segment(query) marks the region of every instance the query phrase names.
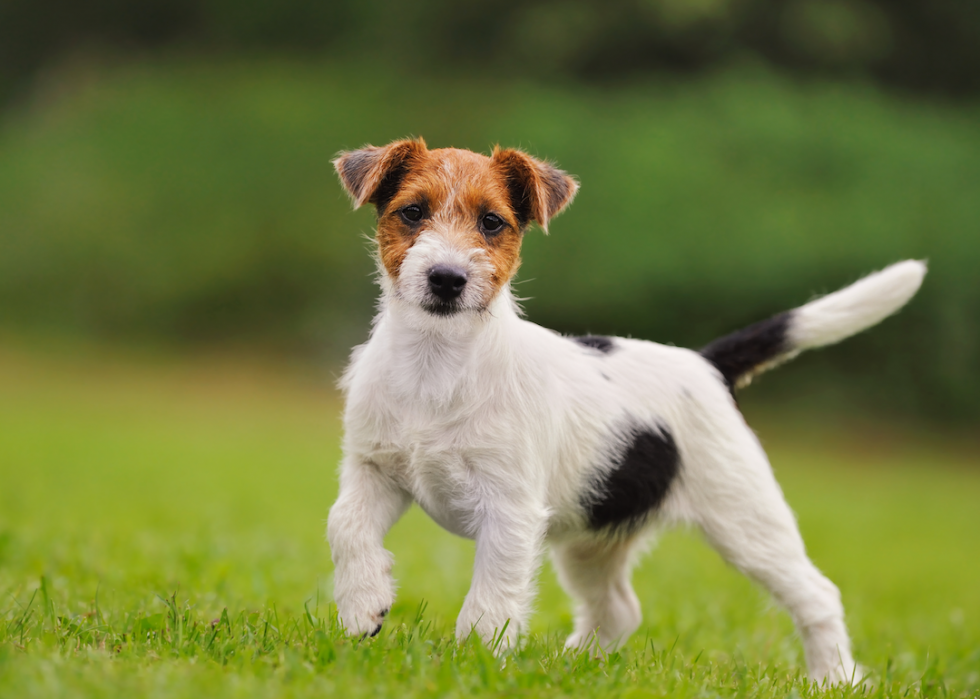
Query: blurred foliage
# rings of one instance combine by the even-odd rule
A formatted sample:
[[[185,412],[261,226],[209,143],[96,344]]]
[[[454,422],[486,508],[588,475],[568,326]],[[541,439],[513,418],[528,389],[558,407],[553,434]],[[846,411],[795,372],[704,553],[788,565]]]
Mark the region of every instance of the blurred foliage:
[[[0,5],[0,95],[58,58],[79,50],[146,50],[170,45],[206,53],[264,51],[330,55],[396,61],[422,71],[460,69],[502,72],[519,78],[565,77],[604,81],[659,70],[690,72],[726,65],[748,53],[798,74],[865,76],[893,86],[946,95],[976,94],[980,87],[980,3],[961,0],[602,0],[472,0],[463,4],[449,0],[419,0],[408,4],[385,0],[277,0],[144,0],[134,3],[123,0],[1,0]]]
[[[929,258],[931,270],[922,292],[902,314],[865,335],[791,366],[760,388],[875,402],[907,413],[968,419],[980,416],[980,197],[980,128],[975,110],[911,104],[861,88],[822,83],[793,84],[760,70],[743,69],[694,82],[648,81],[615,88],[544,88],[529,82],[417,77],[410,66],[384,70],[347,62],[157,60],[119,68],[78,69],[51,78],[31,102],[6,113],[0,127],[0,317],[5,326],[104,337],[192,343],[248,343],[341,356],[365,335],[376,291],[368,244],[373,212],[351,213],[329,162],[337,150],[421,133],[433,147],[452,145],[486,151],[495,141],[553,159],[582,180],[582,193],[546,239],[536,229],[527,236],[519,293],[532,320],[568,332],[617,333],[697,347],[739,326],[801,303],[903,257]]]

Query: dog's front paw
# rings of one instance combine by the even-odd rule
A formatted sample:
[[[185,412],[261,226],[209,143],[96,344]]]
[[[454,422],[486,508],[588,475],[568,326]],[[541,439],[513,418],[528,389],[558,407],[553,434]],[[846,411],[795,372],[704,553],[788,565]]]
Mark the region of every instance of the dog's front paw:
[[[389,612],[393,601],[393,595],[388,591],[360,589],[337,593],[336,598],[339,620],[346,633],[352,636],[372,637],[378,634],[382,627],[384,619]]]
[[[494,649],[495,653],[500,653],[515,648],[519,631],[517,623],[504,612],[479,608],[467,600],[462,609],[457,621],[456,631],[457,639],[461,642],[465,641],[472,633],[478,636],[484,644]]]
[[[395,582],[391,575],[392,561],[390,554],[381,549],[367,551],[356,557],[335,555],[334,595],[340,622],[347,634],[354,636],[374,636],[380,631],[384,618],[391,608],[394,600]]]
[[[340,622],[347,634],[353,636],[372,637],[378,634],[382,627],[384,619],[390,611],[390,607],[375,607],[369,610],[356,611],[350,610],[346,611],[338,609]]]
[[[582,652],[588,652],[593,656],[598,655],[601,646],[597,632],[593,630],[586,631],[575,631],[566,639],[565,646],[567,650]]]
[[[874,684],[871,674],[866,668],[847,659],[828,668],[812,673],[812,678],[817,684],[826,685],[849,685],[859,687],[863,686],[870,687]]]

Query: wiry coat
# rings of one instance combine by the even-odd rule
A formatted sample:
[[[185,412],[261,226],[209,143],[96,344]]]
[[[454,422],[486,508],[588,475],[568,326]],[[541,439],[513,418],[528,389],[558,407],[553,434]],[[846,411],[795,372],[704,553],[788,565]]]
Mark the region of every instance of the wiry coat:
[[[759,444],[739,412],[730,391],[758,372],[807,348],[835,342],[877,322],[900,307],[916,292],[925,269],[919,262],[903,262],[832,295],[718,341],[701,352],[632,339],[565,337],[522,319],[508,285],[517,267],[521,235],[531,220],[544,226],[573,196],[578,184],[555,168],[516,151],[495,151],[491,158],[453,149],[429,151],[420,140],[343,154],[335,164],[356,205],[372,201],[378,209],[382,298],[369,341],[355,350],[342,382],[347,402],[339,497],[330,514],[328,532],[335,565],[335,595],[342,624],[352,633],[377,633],[394,597],[390,555],[383,547],[383,536],[414,500],[444,529],[476,541],[475,577],[456,624],[460,638],[474,631],[487,641],[502,634],[502,648],[512,644],[528,614],[543,546],[549,543],[563,585],[578,602],[575,628],[567,645],[615,647],[640,625],[640,608],[628,577],[644,532],[654,524],[694,523],[727,560],[766,587],[789,610],[800,631],[814,680],[848,681],[855,673],[838,590],[808,560],[795,522]]]

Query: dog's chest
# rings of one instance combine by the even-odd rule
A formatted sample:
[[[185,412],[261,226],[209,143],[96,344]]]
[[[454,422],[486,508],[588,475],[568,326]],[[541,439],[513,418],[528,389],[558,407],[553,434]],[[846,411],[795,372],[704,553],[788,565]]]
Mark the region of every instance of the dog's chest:
[[[531,416],[544,414],[529,392],[528,370],[514,362],[512,348],[476,344],[468,349],[435,355],[428,350],[406,359],[408,343],[403,337],[398,343],[379,331],[348,372],[345,450],[378,466],[403,489],[441,526],[461,536],[474,536],[476,515],[487,510],[488,499],[513,497],[518,489],[535,487],[542,476],[530,473],[540,457],[540,432]]]
[[[411,496],[442,527],[460,536],[472,537],[477,529],[473,513],[480,511],[480,499],[488,496],[488,484],[500,478],[498,468],[512,447],[500,430],[477,424],[475,419],[467,417],[468,410],[434,410],[417,401],[404,404],[397,400],[387,404],[364,423],[371,426],[358,435],[364,455],[380,468]],[[396,411],[387,410],[395,405]]]

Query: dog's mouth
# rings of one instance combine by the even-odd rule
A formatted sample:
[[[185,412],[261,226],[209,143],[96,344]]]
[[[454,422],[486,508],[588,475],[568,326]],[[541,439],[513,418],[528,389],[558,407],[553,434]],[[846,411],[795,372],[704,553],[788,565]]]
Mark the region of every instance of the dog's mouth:
[[[435,316],[446,317],[454,315],[463,311],[463,306],[457,301],[443,301],[439,300],[423,304],[422,308],[427,312]]]

